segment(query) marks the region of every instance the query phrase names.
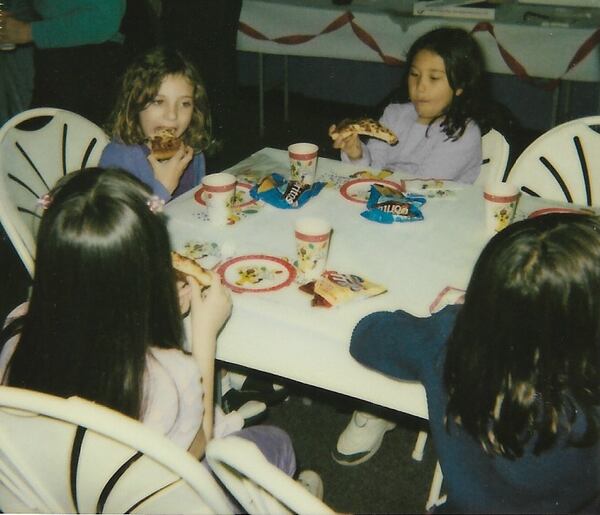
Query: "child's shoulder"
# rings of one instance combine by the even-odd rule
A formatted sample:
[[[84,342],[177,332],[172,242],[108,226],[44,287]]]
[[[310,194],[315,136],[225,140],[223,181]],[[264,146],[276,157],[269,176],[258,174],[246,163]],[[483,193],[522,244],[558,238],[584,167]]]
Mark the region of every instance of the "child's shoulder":
[[[140,159],[144,159],[149,152],[149,150],[143,145],[128,145],[116,140],[113,140],[106,145],[107,146],[103,149],[99,165],[102,166],[112,166],[121,164],[125,161]]]

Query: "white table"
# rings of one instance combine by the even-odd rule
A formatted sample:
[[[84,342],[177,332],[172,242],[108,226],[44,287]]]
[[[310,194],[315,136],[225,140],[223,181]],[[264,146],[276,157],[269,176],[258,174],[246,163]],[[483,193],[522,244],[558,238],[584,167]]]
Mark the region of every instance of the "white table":
[[[233,314],[218,340],[217,359],[263,371],[374,403],[427,419],[427,406],[423,387],[419,383],[393,380],[360,365],[350,356],[348,349],[353,328],[362,317],[375,311],[403,309],[418,316],[428,316],[430,305],[444,287],[466,288],[474,262],[487,240],[484,229],[482,191],[474,186],[456,191],[456,198],[430,200],[423,208],[425,221],[383,226],[360,217],[363,205],[349,202],[341,196],[338,189],[326,189],[300,209],[280,210],[269,206],[231,226],[218,228],[198,219],[204,212],[204,207],[196,202],[192,191],[168,204],[169,226],[175,248],[180,250],[186,241],[213,241],[234,248],[234,255],[264,254],[295,259],[293,224],[298,217],[319,216],[328,219],[334,227],[327,269],[357,274],[388,287],[388,292],[380,296],[329,309],[310,307],[310,296],[299,291],[296,285],[270,293],[251,293],[233,294]],[[271,149],[263,149],[230,170],[234,173],[253,171],[288,173],[287,152]],[[332,172],[346,176],[358,170],[352,166],[321,158],[318,164],[318,177]]]

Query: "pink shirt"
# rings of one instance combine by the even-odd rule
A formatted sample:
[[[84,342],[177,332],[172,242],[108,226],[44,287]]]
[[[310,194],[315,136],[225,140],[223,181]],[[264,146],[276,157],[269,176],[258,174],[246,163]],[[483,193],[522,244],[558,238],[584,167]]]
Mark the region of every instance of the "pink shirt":
[[[192,357],[177,349],[166,349],[151,347],[147,354],[141,422],[155,429],[183,448],[188,449],[201,425],[203,414],[201,375],[198,365]],[[18,334],[6,342],[0,354],[0,377],[4,378],[6,369],[19,340]],[[6,323],[17,317],[24,315],[27,310],[27,302],[17,307],[8,315]]]

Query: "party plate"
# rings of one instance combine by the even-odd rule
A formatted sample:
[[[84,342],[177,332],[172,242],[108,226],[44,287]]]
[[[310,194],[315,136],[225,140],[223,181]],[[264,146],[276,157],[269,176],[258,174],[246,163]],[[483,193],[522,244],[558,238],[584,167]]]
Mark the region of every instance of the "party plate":
[[[216,242],[209,242],[187,241],[183,248],[178,250],[179,253],[187,257],[196,261],[205,268],[211,269],[220,262],[223,256],[222,255],[221,250]]]
[[[373,184],[377,184],[389,187],[398,191],[403,191],[403,185],[394,181],[368,178],[360,178],[346,182],[340,189],[340,194],[346,199],[352,202],[361,203],[366,203],[370,193],[370,189]]]
[[[247,255],[236,257],[227,261],[216,270],[222,278],[225,285],[233,291],[238,293],[247,292],[254,292],[254,293],[275,291],[290,285],[297,275],[293,266],[281,258],[265,255]]]
[[[555,207],[553,208],[545,208],[534,211],[528,215],[528,218],[533,218],[544,215],[554,213],[561,213],[584,214],[593,214],[592,210],[588,210],[573,208],[561,208]]]
[[[253,186],[252,184],[241,182],[237,182],[236,187],[234,203],[234,207],[238,208],[242,208],[254,204],[256,204],[256,200],[251,197],[249,193]],[[197,202],[202,205],[207,205],[205,204],[204,195],[205,191],[203,185],[195,192],[194,197]]]

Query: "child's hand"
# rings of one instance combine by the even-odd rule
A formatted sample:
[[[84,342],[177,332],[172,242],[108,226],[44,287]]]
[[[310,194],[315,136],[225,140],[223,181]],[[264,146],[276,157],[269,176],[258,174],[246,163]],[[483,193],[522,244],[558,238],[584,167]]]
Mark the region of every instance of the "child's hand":
[[[193,278],[188,276],[187,280],[191,290],[192,317],[196,317],[202,330],[208,333],[216,335],[230,315],[232,304],[229,290],[222,284],[220,276],[214,272],[208,271],[211,276],[211,285],[203,290],[197,281]]]
[[[167,190],[171,195],[177,187],[183,173],[193,158],[193,150],[191,147],[182,145],[175,155],[171,158],[167,160],[159,161],[151,154],[147,158],[150,163],[156,178]]]
[[[185,317],[189,311],[191,307],[191,292],[192,294],[191,286],[186,282],[177,279],[176,284],[181,315]]]
[[[358,134],[354,132],[350,132],[349,134],[342,136],[338,130],[337,126],[334,124],[329,127],[329,134],[333,141],[333,147],[341,150],[348,155],[351,160],[356,160],[362,158],[362,148]]]

